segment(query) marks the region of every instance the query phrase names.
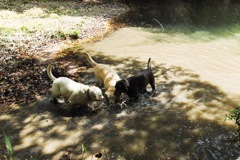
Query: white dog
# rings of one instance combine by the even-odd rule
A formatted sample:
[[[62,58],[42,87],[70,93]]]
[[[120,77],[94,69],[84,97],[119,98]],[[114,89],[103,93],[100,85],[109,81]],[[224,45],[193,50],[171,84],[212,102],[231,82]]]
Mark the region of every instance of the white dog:
[[[88,53],[83,53],[87,60],[92,66],[94,68],[92,68],[96,78],[99,84],[97,85],[101,86],[103,84],[106,91],[105,94],[107,97],[108,102],[113,103],[115,103],[117,98],[119,98],[114,95],[115,87],[116,82],[120,80],[120,78],[118,74],[109,66],[105,64],[96,63],[91,57]]]
[[[87,105],[90,102],[101,100],[103,100],[104,97],[103,96],[101,89],[95,86],[91,86],[85,85],[81,83],[78,83],[70,79],[65,77],[61,77],[57,78],[53,76],[52,71],[52,65],[48,65],[47,70],[48,77],[53,81],[52,87],[51,90],[52,96],[56,99],[60,97],[61,96],[67,101],[73,104]]]

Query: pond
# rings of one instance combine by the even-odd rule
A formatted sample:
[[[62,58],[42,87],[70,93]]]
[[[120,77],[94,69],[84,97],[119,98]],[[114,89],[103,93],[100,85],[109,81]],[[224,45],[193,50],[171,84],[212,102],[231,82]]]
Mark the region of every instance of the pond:
[[[92,143],[93,139],[99,141],[110,150],[109,154],[117,159],[153,159],[164,159],[165,156],[174,159],[235,159],[240,156],[239,148],[235,145],[229,142],[230,133],[233,131],[232,125],[225,118],[230,106],[235,106],[239,104],[240,90],[240,85],[239,81],[240,73],[238,69],[240,66],[240,32],[239,28],[213,32],[205,30],[192,32],[187,32],[183,30],[175,31],[164,30],[162,27],[158,28],[127,27],[118,30],[102,40],[95,43],[86,45],[85,49],[92,53],[93,58],[97,58],[100,62],[99,55],[103,55],[112,59],[116,59],[119,61],[108,61],[107,58],[100,60],[104,63],[110,63],[123,78],[127,77],[146,67],[148,58],[152,57],[152,66],[156,81],[157,89],[156,93],[151,96],[143,96],[141,100],[137,103],[127,105],[127,108],[115,113],[107,113],[102,120],[106,129],[96,132],[86,143]],[[100,122],[90,123],[94,126]]]

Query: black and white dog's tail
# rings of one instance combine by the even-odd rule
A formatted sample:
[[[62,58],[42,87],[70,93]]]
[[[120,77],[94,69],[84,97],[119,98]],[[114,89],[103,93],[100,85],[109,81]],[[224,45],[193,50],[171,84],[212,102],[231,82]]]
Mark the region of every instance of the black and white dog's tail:
[[[149,58],[147,66],[147,69],[151,69],[151,64],[150,66],[151,58]]]

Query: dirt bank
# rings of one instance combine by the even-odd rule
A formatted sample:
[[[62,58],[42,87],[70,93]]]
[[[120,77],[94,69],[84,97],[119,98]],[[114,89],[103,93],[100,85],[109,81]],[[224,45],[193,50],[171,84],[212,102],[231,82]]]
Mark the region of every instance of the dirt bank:
[[[1,27],[0,32],[0,62],[0,75],[1,73],[0,82],[1,89],[0,94],[0,100],[1,106],[7,106],[13,104],[26,103],[34,100],[36,96],[48,93],[49,81],[46,76],[45,71],[47,63],[53,63],[58,64],[59,69],[64,68],[70,59],[59,58],[56,54],[69,44],[76,42],[81,43],[101,38],[110,32],[114,31],[118,26],[111,23],[113,17],[115,17],[125,11],[124,6],[117,3],[87,3],[76,1],[46,1],[32,1],[24,2],[21,0],[16,1],[0,2],[0,23]],[[74,75],[58,70],[62,75],[69,76],[78,81],[78,76],[74,78]],[[77,63],[77,64],[81,65],[81,62]]]
[[[126,3],[130,9],[127,13],[123,14],[119,20],[123,22],[127,22],[131,24],[136,25],[147,27],[152,26],[159,26],[159,24],[167,25],[170,27],[177,25],[181,26],[185,25],[189,27],[189,28],[193,27],[225,26],[235,24],[239,22],[240,13],[239,11],[240,3],[235,0],[223,0],[225,1],[213,0],[210,1],[206,0],[199,1],[185,0],[123,0],[122,2]]]

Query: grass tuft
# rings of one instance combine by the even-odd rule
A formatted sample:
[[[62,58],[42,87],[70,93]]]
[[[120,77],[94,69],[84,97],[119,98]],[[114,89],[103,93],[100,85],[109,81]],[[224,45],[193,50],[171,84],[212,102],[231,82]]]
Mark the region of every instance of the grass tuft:
[[[8,134],[6,129],[3,129],[3,133],[6,147],[8,152],[9,159],[12,160],[13,155],[13,151],[11,143],[9,134]]]

